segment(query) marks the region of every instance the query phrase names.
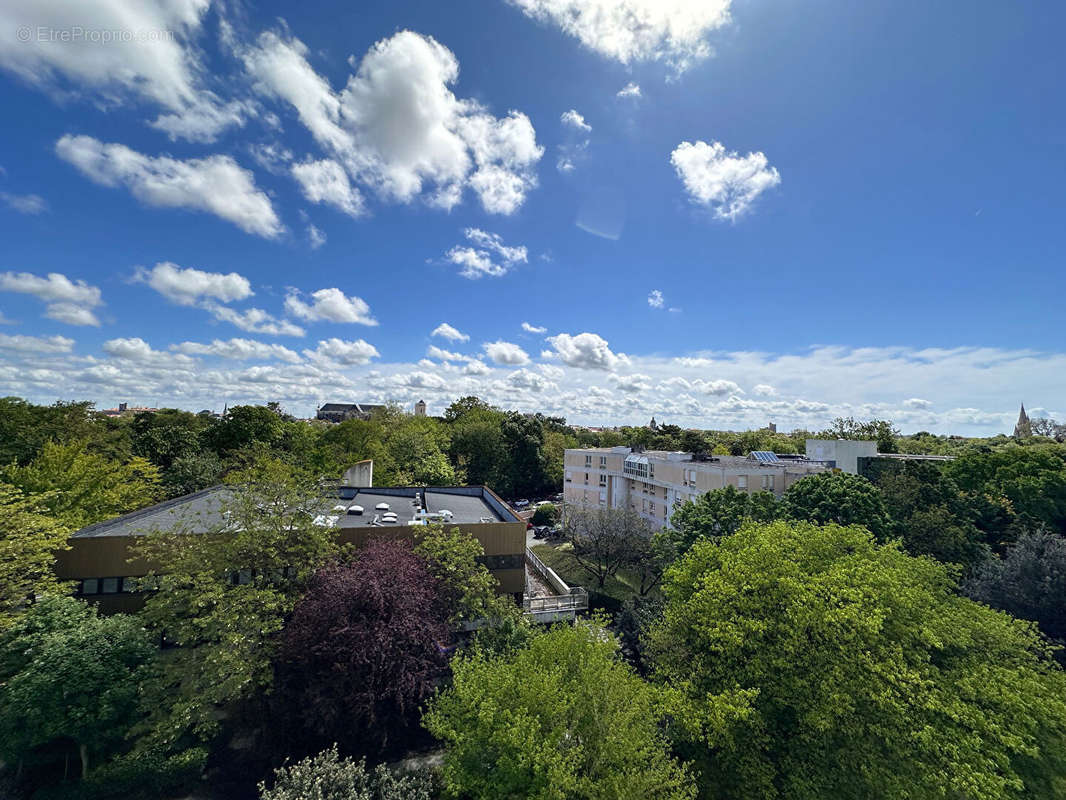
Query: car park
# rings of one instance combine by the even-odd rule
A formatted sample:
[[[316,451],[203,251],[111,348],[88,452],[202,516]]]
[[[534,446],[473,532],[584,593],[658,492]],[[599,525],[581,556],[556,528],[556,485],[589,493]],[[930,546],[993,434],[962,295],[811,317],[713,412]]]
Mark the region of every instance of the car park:
[[[515,509],[523,509],[529,506],[530,504],[528,499],[520,499],[513,502],[512,504]]]

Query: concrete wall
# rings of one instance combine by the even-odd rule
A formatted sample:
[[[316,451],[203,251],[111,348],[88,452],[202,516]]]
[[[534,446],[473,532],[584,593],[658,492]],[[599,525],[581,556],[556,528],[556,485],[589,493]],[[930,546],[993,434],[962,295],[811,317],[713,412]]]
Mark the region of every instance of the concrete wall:
[[[849,440],[807,439],[805,451],[808,458],[835,462],[835,468],[853,474],[858,474],[858,458],[877,455],[877,441]]]

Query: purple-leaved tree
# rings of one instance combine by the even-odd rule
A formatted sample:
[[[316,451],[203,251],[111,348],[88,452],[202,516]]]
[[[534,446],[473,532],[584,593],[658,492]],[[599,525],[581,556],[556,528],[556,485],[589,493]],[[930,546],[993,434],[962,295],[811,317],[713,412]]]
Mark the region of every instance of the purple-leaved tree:
[[[297,604],[283,635],[280,669],[281,689],[308,731],[351,752],[380,753],[417,725],[420,705],[429,698],[448,665],[445,653],[449,635],[445,607],[436,581],[406,541],[373,541],[349,564],[322,568],[313,578],[306,594]]]

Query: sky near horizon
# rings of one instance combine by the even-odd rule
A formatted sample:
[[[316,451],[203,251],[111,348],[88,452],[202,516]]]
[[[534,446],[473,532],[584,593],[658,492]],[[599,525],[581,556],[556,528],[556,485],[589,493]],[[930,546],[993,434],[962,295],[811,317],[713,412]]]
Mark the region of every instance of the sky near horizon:
[[[1066,55],[1059,41],[1066,7],[1047,3],[783,2],[760,0],[452,0],[446,3],[215,3],[204,0],[0,1],[0,395],[220,410],[226,404],[275,401],[306,417],[322,402],[425,402],[438,415],[454,398],[473,393],[502,407],[564,416],[574,424],[607,425],[661,421],[702,428],[823,428],[836,416],[891,418],[902,430],[977,435],[1011,431],[1022,400],[1033,415],[1066,418],[1066,332],[1061,295],[1066,212]]]

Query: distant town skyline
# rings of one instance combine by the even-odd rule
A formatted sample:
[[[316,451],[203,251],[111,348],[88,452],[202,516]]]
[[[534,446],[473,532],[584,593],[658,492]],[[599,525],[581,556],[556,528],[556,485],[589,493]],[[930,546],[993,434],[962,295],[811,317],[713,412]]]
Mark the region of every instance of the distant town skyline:
[[[567,2],[500,0],[300,8],[271,1],[239,12],[225,4],[87,0],[81,3],[11,4],[0,10],[0,97],[7,121],[0,141],[0,393],[47,404],[58,399],[201,409],[273,401],[306,418],[325,402],[427,404],[432,415],[464,395],[585,425],[645,424],[650,416],[691,428],[821,428],[837,416],[890,418],[903,430],[978,435],[1012,432],[1023,399],[1030,417],[1066,419],[1066,332],[1056,285],[1066,248],[1061,86],[1066,60],[1056,34],[1066,19],[1063,7],[976,2],[965,9],[918,2],[800,5],[591,0],[570,14]]]

